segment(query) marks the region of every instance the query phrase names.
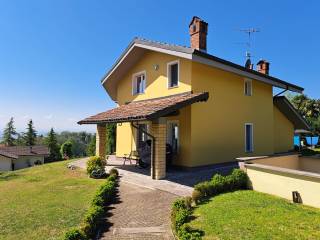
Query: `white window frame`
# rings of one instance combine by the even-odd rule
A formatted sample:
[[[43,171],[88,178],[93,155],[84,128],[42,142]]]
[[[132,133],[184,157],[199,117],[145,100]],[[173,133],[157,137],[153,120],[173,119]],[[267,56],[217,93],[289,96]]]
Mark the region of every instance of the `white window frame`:
[[[253,87],[252,80],[250,79],[245,79],[244,84],[244,95],[247,96],[252,96],[253,94]],[[247,95],[247,91],[246,91],[247,89],[246,88],[248,82],[250,85],[250,91]]]
[[[253,123],[245,123],[245,130],[244,128],[245,132],[245,151],[246,153],[250,153],[254,152],[254,128]],[[248,152],[247,147],[247,132],[246,130],[247,126],[251,126],[252,131],[251,132],[251,148]]]
[[[145,94],[147,79],[147,75],[145,70],[138,72],[133,74],[132,77],[132,95],[136,95]],[[144,91],[140,93],[139,94],[136,90],[136,77],[141,75],[144,75],[145,77],[144,84],[143,89],[144,87]]]
[[[168,62],[167,65],[167,85],[168,89],[173,88],[179,87],[180,77],[180,61],[178,60],[173,60],[175,61]],[[170,82],[171,84],[170,67],[171,65],[175,65],[173,64],[178,64],[178,78],[177,85],[175,86],[171,86],[171,85]]]

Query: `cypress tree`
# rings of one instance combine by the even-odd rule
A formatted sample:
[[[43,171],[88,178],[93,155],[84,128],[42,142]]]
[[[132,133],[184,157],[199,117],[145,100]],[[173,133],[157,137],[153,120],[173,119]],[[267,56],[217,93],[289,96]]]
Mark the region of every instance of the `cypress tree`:
[[[7,145],[8,146],[14,146],[15,144],[15,139],[14,137],[17,133],[14,126],[14,120],[12,116],[7,124],[4,130],[3,137],[3,143]]]
[[[33,121],[31,120],[30,120],[27,126],[27,132],[25,133],[24,134],[25,145],[30,146],[35,145],[36,141],[37,134],[35,129],[33,125]]]

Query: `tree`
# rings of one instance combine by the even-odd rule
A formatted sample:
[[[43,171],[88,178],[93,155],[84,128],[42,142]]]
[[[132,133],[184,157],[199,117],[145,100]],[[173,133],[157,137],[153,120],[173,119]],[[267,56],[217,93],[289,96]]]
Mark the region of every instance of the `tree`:
[[[300,95],[290,96],[288,97],[290,101],[298,111],[305,119],[311,127],[311,131],[315,134],[320,134],[320,99],[312,99],[307,96],[307,95],[302,94]]]
[[[7,124],[4,130],[3,137],[3,143],[7,145],[8,146],[14,146],[15,144],[15,140],[14,136],[18,134],[17,133],[14,126],[14,120],[12,116]]]
[[[24,137],[25,145],[30,146],[35,145],[37,136],[36,130],[34,129],[33,122],[34,121],[30,120],[27,126],[27,131],[28,132],[24,133]]]
[[[69,159],[73,156],[72,151],[72,143],[71,141],[67,141],[65,142],[61,145],[60,152],[61,156],[65,159]]]
[[[112,123],[113,124],[107,124],[106,129],[106,152],[107,154],[111,154],[115,152],[116,150],[116,124]]]
[[[60,150],[59,152],[59,147],[56,136],[56,133],[55,133],[53,128],[51,128],[50,132],[49,132],[47,137],[45,139],[45,144],[48,146],[50,154],[49,156],[49,160],[52,161],[56,161],[61,159]]]
[[[96,137],[95,134],[92,138],[91,136],[91,140],[88,146],[87,147],[87,155],[90,156],[95,156],[96,154]]]

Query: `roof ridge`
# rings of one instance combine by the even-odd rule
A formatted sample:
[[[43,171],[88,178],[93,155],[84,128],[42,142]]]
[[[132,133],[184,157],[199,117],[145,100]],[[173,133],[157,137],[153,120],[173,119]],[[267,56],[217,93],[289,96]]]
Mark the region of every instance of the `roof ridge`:
[[[141,37],[136,36],[134,39],[134,40],[138,40],[147,42],[152,43],[161,44],[169,46],[177,47],[181,47],[190,49],[192,48],[184,45],[175,44],[166,42],[156,41],[158,40],[153,40]]]

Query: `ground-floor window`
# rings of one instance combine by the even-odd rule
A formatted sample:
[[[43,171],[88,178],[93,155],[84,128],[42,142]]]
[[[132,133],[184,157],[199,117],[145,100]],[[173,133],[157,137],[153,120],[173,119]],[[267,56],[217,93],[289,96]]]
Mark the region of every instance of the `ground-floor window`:
[[[253,124],[251,123],[246,123],[245,126],[245,151],[248,152],[253,152]]]

